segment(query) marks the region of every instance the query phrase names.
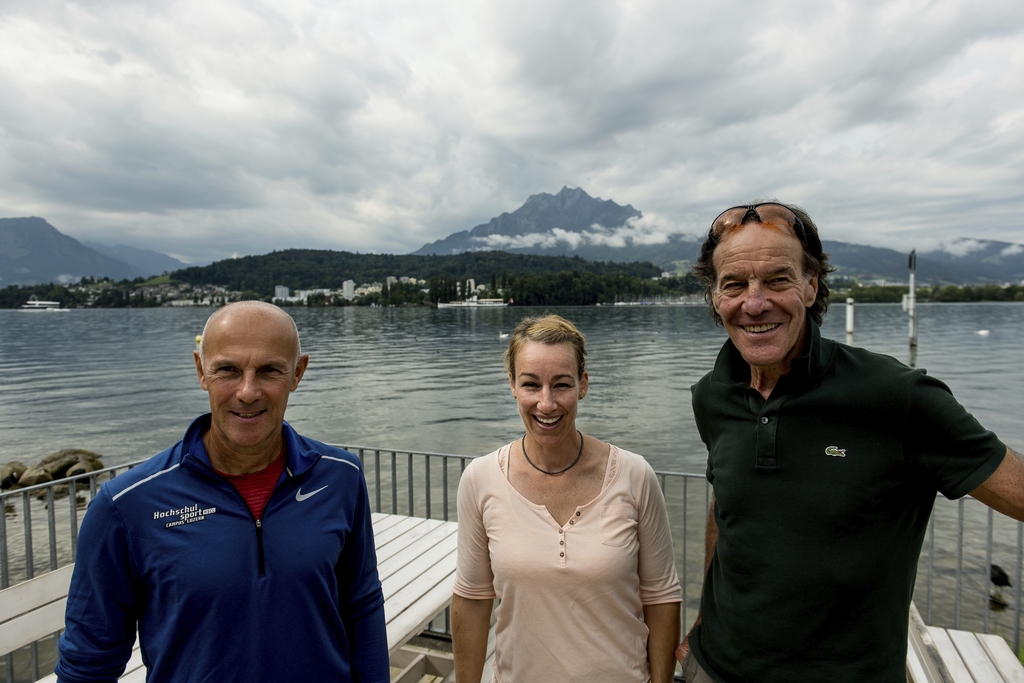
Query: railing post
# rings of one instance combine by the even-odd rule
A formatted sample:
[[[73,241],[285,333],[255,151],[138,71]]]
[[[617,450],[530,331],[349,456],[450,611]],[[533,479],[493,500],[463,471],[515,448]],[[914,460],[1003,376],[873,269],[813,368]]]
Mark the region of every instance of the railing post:
[[[397,454],[394,450],[390,452],[391,458],[391,483],[392,514],[398,514],[397,497]]]
[[[32,527],[30,497],[28,493],[23,493],[22,495],[25,536],[25,549],[26,579],[34,578],[34,560],[32,538]]]
[[[932,621],[932,604],[933,584],[935,568],[935,511],[933,507],[929,522],[929,567],[926,585],[926,620],[929,625]]]
[[[408,499],[408,516],[415,516],[414,497],[414,479],[413,454],[410,452],[407,457],[407,477]]]
[[[47,507],[48,534],[49,548],[49,568],[51,571],[57,569],[56,528],[55,500],[54,487],[48,487],[46,503]]]
[[[0,576],[0,588],[7,588],[10,584],[8,545],[8,541],[6,515],[7,500],[5,497],[0,504],[3,510],[0,510],[0,545]]]
[[[69,498],[70,504],[69,513],[71,552],[71,557],[73,563],[77,558],[78,532],[77,495],[77,486],[78,480],[72,479],[69,483]]]
[[[683,517],[682,524],[683,528],[682,543],[682,578],[681,576],[683,597],[682,608],[682,626],[685,630],[689,623],[687,618],[688,564],[687,559],[688,555],[687,551],[688,511],[688,491],[689,477],[683,478]]]
[[[957,537],[956,560],[957,567],[956,574],[956,582],[954,620],[954,629],[960,629],[960,621],[962,592],[963,552],[964,526],[964,498],[958,500],[958,522]]]
[[[380,456],[380,449],[374,451],[375,455],[375,466],[376,488],[375,494],[376,496],[376,505],[375,512],[381,512],[381,479]]]
[[[431,489],[432,490],[430,472],[430,455],[424,455],[425,467],[425,482],[426,480],[425,491],[426,517],[432,520]]]
[[[442,459],[442,466],[443,482],[442,487],[443,509],[443,517],[444,521],[449,521],[449,493],[448,470],[448,458],[446,457]]]

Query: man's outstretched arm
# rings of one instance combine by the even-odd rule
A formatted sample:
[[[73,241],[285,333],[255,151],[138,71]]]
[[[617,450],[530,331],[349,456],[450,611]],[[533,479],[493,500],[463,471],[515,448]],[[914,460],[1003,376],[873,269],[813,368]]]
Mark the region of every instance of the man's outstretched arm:
[[[987,480],[971,492],[971,496],[999,512],[1018,520],[1024,521],[1024,457],[1007,447],[1006,454],[1000,465]]]

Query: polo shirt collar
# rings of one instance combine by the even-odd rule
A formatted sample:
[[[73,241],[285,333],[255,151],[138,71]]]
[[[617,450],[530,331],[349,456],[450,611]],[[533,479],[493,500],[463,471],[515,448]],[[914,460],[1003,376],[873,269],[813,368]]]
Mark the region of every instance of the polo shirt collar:
[[[821,336],[819,327],[808,315],[806,322],[809,334],[806,351],[792,360],[790,372],[784,379],[786,384],[806,387],[824,372],[827,363],[825,356],[824,341]],[[731,340],[727,339],[719,354],[712,372],[712,379],[717,382],[731,384],[740,383],[749,386],[750,378],[750,367]]]

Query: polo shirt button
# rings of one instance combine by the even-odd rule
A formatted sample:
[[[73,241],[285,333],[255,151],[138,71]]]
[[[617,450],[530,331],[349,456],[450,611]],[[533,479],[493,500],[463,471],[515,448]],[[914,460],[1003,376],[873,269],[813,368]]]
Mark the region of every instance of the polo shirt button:
[[[761,420],[762,424],[766,424],[769,422],[769,418],[767,417],[762,417]]]
[[[575,516],[580,516],[580,512],[578,511],[576,511]]]
[[[560,546],[564,545],[564,540],[563,540],[561,541],[560,542]]]
[[[564,530],[560,529],[559,528],[558,533],[562,534],[564,532],[562,531]]]
[[[569,521],[570,525],[573,525],[575,521],[576,520],[571,520]]]
[[[564,557],[564,552],[560,552],[560,557]]]

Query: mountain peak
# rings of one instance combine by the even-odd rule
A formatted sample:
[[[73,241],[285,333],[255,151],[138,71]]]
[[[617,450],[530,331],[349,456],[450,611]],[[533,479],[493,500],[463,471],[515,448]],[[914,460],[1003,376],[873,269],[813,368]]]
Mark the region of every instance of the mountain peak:
[[[43,218],[35,217],[0,218],[0,285],[17,284],[32,284],[46,282],[74,282],[86,275],[104,275],[117,279],[134,277],[133,271],[127,264],[108,257],[82,244],[77,240],[62,233]]]
[[[564,186],[558,193],[553,195],[549,193],[538,193],[529,196],[524,204],[515,211],[520,211],[528,207],[547,206],[555,206],[562,207],[580,200],[581,199],[590,199],[586,192],[579,188],[571,188]]]
[[[630,220],[640,218],[642,214],[631,206],[621,206],[612,201],[592,197],[582,189],[565,186],[556,195],[541,193],[531,195],[522,206],[510,213],[504,213],[485,224],[478,225],[470,230],[456,233],[443,240],[426,245],[414,253],[419,255],[434,254],[455,254],[469,251],[500,250],[531,253],[539,244],[545,248],[544,253],[554,255],[574,253],[576,248],[570,244],[577,235],[592,232],[595,225],[610,229],[622,227]]]

